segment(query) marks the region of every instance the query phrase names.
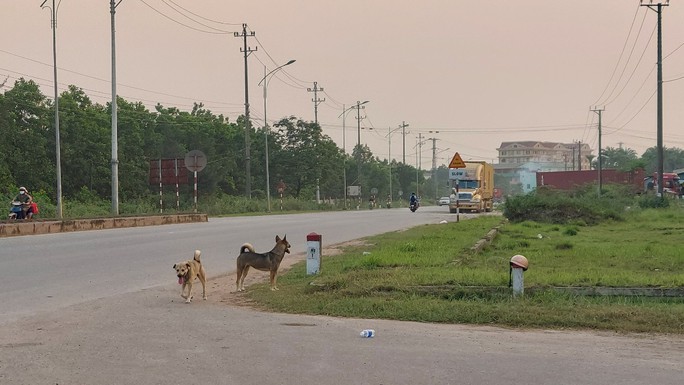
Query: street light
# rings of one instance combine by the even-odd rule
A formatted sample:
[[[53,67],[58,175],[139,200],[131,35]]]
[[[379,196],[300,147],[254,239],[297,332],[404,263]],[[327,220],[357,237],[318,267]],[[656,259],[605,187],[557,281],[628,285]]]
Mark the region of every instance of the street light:
[[[430,139],[422,139],[422,133],[419,133],[416,144],[414,148],[416,152],[416,195],[420,197],[419,190],[419,173],[421,168],[422,148],[422,144],[428,141]]]
[[[388,128],[388,134],[385,136],[388,137],[388,154],[389,176],[389,187],[390,203],[392,199],[392,175],[391,154],[391,134],[398,130],[398,129],[402,129],[405,127],[401,126],[400,126],[394,129]]]
[[[360,123],[361,119],[360,114],[360,109],[364,109],[366,108],[361,106],[367,103],[370,101],[366,101],[362,102],[358,101],[356,105],[351,107],[357,110],[357,180],[360,186],[361,180],[361,158],[360,136],[361,128]]]
[[[361,102],[357,101],[357,105],[353,105],[346,109],[344,104],[342,113],[338,117],[343,117],[343,152],[344,158],[343,156],[344,189],[344,200],[345,208],[347,208],[347,192],[346,169],[346,113],[360,106],[369,102],[368,100]]]
[[[271,79],[266,80],[268,77],[284,67],[291,64],[297,61],[293,59],[282,65],[279,66],[267,73],[266,72],[266,68],[264,65],[264,72],[265,74],[258,84],[260,87],[263,81],[264,85],[263,93],[264,105],[264,116],[265,138],[265,152],[266,174],[266,181],[267,203],[267,211],[271,212],[270,187],[269,158],[268,141],[268,135],[270,131],[267,121],[267,102],[266,104],[267,96],[267,91],[268,81]]]
[[[56,193],[57,197],[56,214],[59,219],[63,219],[62,206],[62,195],[61,172],[60,130],[59,129],[59,108],[58,93],[57,70],[56,47],[56,17],[59,4],[55,8],[55,0],[52,0],[52,7],[44,5],[49,0],[44,0],[40,8],[48,8],[51,12],[51,21],[53,40],[53,61],[54,83],[54,92],[55,114],[54,119],[55,123],[56,155],[56,169],[57,189]]]

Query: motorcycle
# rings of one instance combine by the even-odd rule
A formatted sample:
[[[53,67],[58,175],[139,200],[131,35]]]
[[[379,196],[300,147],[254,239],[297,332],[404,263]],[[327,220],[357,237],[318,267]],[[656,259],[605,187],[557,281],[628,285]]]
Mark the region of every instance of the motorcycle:
[[[411,212],[415,212],[418,208],[419,207],[419,203],[420,202],[416,201],[412,203],[411,202],[409,207],[411,211]]]
[[[16,220],[22,213],[22,206],[21,202],[16,201],[12,201],[10,211],[8,216],[10,221],[11,220]]]

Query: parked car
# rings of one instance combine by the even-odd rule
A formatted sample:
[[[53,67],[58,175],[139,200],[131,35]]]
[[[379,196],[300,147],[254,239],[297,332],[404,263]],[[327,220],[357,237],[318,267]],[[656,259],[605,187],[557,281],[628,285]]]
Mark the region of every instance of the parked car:
[[[444,205],[449,205],[450,201],[450,198],[448,196],[444,196],[444,197],[439,198],[438,204],[441,206]]]

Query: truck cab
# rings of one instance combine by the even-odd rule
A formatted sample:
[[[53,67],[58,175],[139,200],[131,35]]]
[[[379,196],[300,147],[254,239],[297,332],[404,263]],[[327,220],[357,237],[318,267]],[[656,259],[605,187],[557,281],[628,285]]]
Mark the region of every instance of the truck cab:
[[[455,213],[461,210],[467,210],[475,212],[488,212],[493,210],[493,169],[492,165],[485,162],[465,162],[465,168],[450,169],[449,179],[453,181],[452,194],[450,195],[449,212]]]

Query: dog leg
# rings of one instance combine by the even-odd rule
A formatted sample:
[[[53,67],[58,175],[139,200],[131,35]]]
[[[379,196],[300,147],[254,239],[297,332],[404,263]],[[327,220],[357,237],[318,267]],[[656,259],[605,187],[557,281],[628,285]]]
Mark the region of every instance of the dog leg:
[[[240,266],[238,266],[236,274],[236,292],[240,292],[240,283],[242,275],[243,269],[240,268]]]
[[[207,300],[206,289],[206,277],[205,272],[202,267],[202,270],[200,271],[199,278],[202,285],[202,290],[203,300]]]
[[[238,291],[243,291],[245,290],[244,285],[244,281],[249,270],[250,266],[248,265],[246,265],[242,271],[242,275],[241,273],[239,280],[240,281]]]
[[[192,286],[193,286],[192,282],[188,282],[188,295],[186,298],[185,296],[186,300],[185,304],[186,303],[190,303],[193,297],[192,294]]]
[[[276,285],[277,278],[276,273],[277,275],[277,271],[270,271],[270,278],[271,290],[274,291],[279,290]]]

